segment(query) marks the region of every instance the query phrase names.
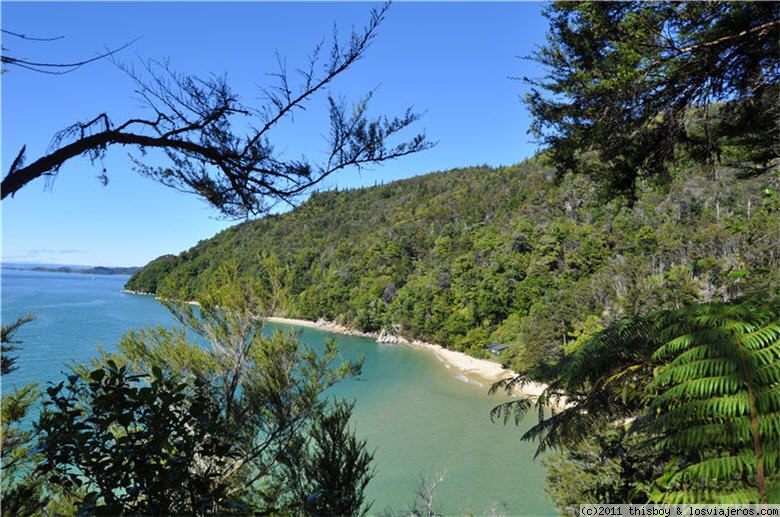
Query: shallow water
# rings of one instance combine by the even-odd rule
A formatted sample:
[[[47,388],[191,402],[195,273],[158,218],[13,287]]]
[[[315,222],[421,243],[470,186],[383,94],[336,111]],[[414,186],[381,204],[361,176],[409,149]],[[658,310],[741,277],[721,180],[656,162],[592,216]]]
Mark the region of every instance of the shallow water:
[[[353,423],[359,436],[375,451],[376,476],[368,486],[368,497],[374,500],[372,515],[389,508],[399,513],[413,502],[421,478],[447,474],[436,489],[434,508],[445,515],[485,514],[495,507],[509,515],[555,515],[554,507],[544,492],[544,469],[533,458],[533,445],[519,441],[520,429],[490,422],[489,411],[500,399],[486,397],[487,388],[467,379],[428,351],[404,346],[378,344],[372,339],[334,334],[317,329],[300,328],[302,341],[319,348],[326,338],[334,338],[345,358],[366,357],[362,376],[332,388],[333,395],[356,400]],[[174,319],[151,297],[121,293],[126,277],[2,270],[2,320],[4,324],[32,309],[37,319],[21,328],[17,337],[23,341],[16,371],[3,380],[3,390],[30,382],[60,381],[68,363],[87,360],[97,353],[98,344],[111,351],[126,329],[158,324],[171,327]]]

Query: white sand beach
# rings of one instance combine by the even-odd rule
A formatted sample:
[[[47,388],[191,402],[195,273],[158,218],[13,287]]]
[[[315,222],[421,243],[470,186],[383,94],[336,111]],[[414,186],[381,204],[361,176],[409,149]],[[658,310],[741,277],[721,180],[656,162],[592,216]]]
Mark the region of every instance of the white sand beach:
[[[504,367],[499,363],[486,359],[479,359],[460,352],[448,349],[439,345],[415,340],[410,341],[402,337],[384,333],[380,334],[360,332],[334,323],[321,320],[316,322],[307,320],[271,317],[267,321],[290,324],[304,327],[317,328],[337,333],[362,336],[375,339],[380,343],[405,345],[425,349],[434,354],[457,375],[462,375],[471,381],[483,386],[488,387],[497,381],[516,376],[517,373]],[[545,387],[542,383],[529,383],[523,387],[521,394],[538,397]]]
[[[317,323],[309,320],[295,319],[291,318],[269,317],[267,321],[275,323],[280,323],[312,328],[318,328]]]

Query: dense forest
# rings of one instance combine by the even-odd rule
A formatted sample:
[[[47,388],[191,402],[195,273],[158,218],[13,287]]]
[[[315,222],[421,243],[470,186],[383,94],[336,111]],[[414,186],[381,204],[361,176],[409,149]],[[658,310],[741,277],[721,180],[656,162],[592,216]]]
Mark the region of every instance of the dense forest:
[[[518,397],[495,407],[490,418],[507,423],[536,409],[536,421],[522,436],[535,442],[547,468],[547,491],[562,514],[577,515],[581,503],[780,503],[780,67],[780,2],[555,2],[543,8],[550,25],[546,43],[530,58],[544,66],[546,75],[532,79],[525,101],[534,120],[530,129],[544,146],[538,156],[511,167],[467,167],[356,190],[317,192],[293,210],[236,225],[178,255],[161,256],[137,272],[125,286],[130,291],[156,294],[181,324],[208,340],[210,349],[189,341],[183,330],[146,329],[126,333],[114,354],[104,352],[90,365],[78,365],[66,381],[47,389],[34,435],[18,425],[40,397],[34,384],[3,397],[4,512],[33,513],[48,505],[49,513],[247,514],[362,514],[371,509],[362,492],[373,475],[371,454],[349,427],[350,402],[323,400],[322,393],[335,383],[360,373],[361,363],[339,363],[335,342],[318,355],[291,335],[262,336],[263,324],[270,315],[334,321],[367,332],[385,331],[481,356],[491,342],[509,345],[499,359],[518,373],[495,384],[490,391],[519,389],[530,379],[546,385],[538,398]],[[231,185],[210,178],[197,155],[169,156],[180,170],[154,169],[164,185],[188,185],[228,215],[265,213],[267,198],[288,200],[299,192],[262,183],[246,192],[230,164],[238,157],[239,172],[254,173],[267,156],[249,140],[227,133],[222,114],[235,110],[232,103],[198,123],[228,162],[205,160],[229,176]],[[422,135],[388,152],[382,140],[417,119],[415,115],[371,125],[359,111],[349,124],[331,100],[335,170],[290,164],[308,188],[344,165],[381,161],[428,148]],[[3,376],[14,370],[15,331],[33,316],[3,326]],[[374,14],[356,58],[387,7]],[[24,172],[19,155],[10,172]],[[270,98],[286,114],[282,97]]]
[[[556,2],[544,8],[550,25],[546,43],[530,58],[545,66],[546,76],[523,80],[532,87],[524,99],[534,120],[530,130],[545,146],[535,158],[511,167],[477,167],[434,173],[367,189],[317,193],[294,211],[235,226],[179,255],[159,258],[134,276],[127,288],[193,300],[203,294],[226,263],[244,279],[282,288],[276,314],[334,321],[366,331],[384,330],[482,356],[490,342],[510,345],[499,359],[519,373],[495,384],[490,391],[520,388],[531,379],[546,385],[539,398],[520,397],[494,407],[492,420],[518,422],[533,409],[537,420],[521,437],[535,442],[547,468],[547,491],[561,514],[578,515],[581,503],[780,503],[780,279],[777,252],[780,247],[779,178],[780,3]]]
[[[126,289],[154,293],[164,278],[184,279],[193,297],[224,261],[237,261],[243,276],[262,277],[261,256],[268,252],[290,267],[292,282],[277,314],[313,320],[324,318],[371,332],[385,329],[480,356],[491,341],[511,345],[502,360],[521,371],[542,362],[553,363],[583,339],[619,317],[716,300],[729,300],[758,288],[777,287],[779,279],[780,220],[777,178],[738,179],[738,170],[724,166],[712,170],[685,161],[676,165],[672,182],[661,187],[645,186],[632,204],[618,197],[606,203],[588,179],[571,175],[556,183],[542,156],[515,166],[500,168],[477,167],[434,173],[371,188],[317,193],[291,212],[237,225],[176,256],[161,256],[129,280]]]

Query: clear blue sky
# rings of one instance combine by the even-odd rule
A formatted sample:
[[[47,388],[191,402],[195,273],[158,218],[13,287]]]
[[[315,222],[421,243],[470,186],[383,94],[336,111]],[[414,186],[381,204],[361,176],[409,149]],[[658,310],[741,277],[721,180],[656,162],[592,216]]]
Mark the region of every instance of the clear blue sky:
[[[511,165],[532,156],[538,150],[527,133],[530,122],[521,98],[527,86],[509,77],[540,75],[534,64],[521,58],[543,42],[547,27],[538,2],[395,2],[365,58],[333,84],[332,91],[356,102],[367,91],[379,87],[370,105],[374,114],[401,114],[409,106],[426,115],[414,126],[439,144],[433,149],[360,172],[348,171],[333,175],[322,188],[353,188],[467,165]],[[366,23],[373,3],[278,2],[194,3],[113,2],[55,3],[2,1],[2,28],[36,37],[65,36],[53,42],[22,41],[5,36],[2,43],[13,55],[34,61],[69,62],[91,57],[106,48],[116,48],[138,37],[142,38],[118,56],[122,62],[139,64],[142,58],[169,59],[172,70],[196,74],[224,73],[245,104],[259,97],[258,86],[270,86],[276,67],[275,51],[285,58],[290,69],[303,64],[315,44],[330,37],[334,23],[343,36]],[[219,220],[217,212],[194,196],[166,188],[133,172],[125,149],[114,148],[102,164],[79,158],[65,164],[50,189],[39,179],[2,202],[2,261],[119,266],[141,265],[164,253],[179,253],[236,222]],[[65,75],[53,76],[10,67],[2,76],[2,175],[6,174],[21,146],[26,144],[28,162],[42,156],[56,132],[75,122],[88,120],[105,111],[115,122],[145,114],[134,94],[132,81],[105,59]],[[323,151],[328,122],[314,104],[270,138],[288,157],[313,156]],[[97,177],[105,166],[110,181],[104,188]],[[323,107],[325,96],[316,98]]]

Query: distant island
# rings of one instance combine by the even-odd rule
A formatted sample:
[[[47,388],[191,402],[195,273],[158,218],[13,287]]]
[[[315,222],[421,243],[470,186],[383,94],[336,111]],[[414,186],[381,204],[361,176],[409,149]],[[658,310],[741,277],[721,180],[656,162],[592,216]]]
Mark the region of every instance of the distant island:
[[[9,264],[3,263],[2,269],[26,270],[30,271],[43,272],[74,273],[92,275],[134,275],[139,269],[139,267],[115,267],[97,266],[93,267],[89,266],[48,265],[32,264]]]

